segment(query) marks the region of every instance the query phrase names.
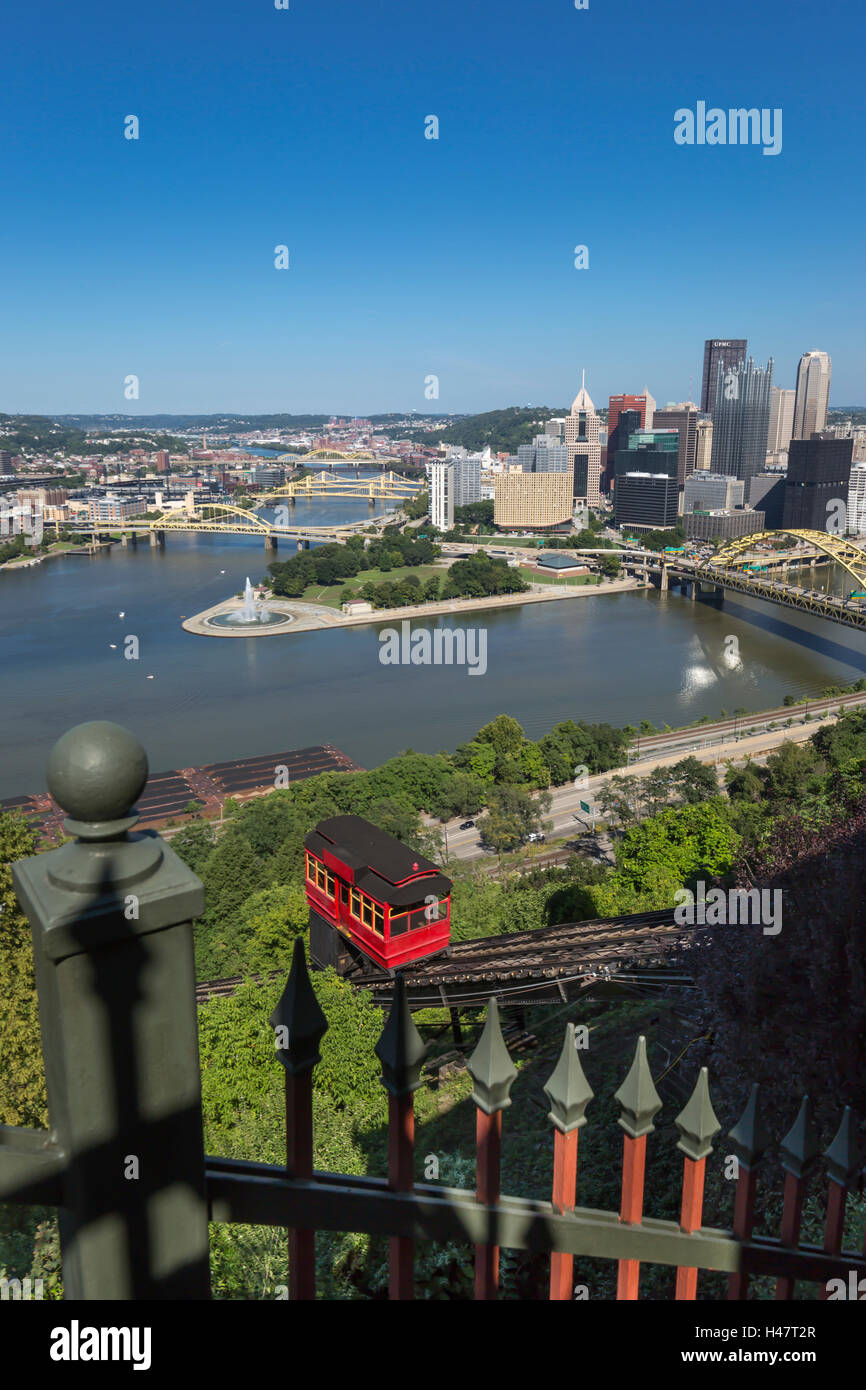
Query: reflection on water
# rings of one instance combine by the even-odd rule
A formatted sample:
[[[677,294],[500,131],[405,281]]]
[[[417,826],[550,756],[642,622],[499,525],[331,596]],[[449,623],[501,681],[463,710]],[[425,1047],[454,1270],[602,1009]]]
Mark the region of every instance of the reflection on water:
[[[608,594],[470,615],[465,625],[487,627],[488,676],[468,679],[465,667],[382,666],[376,626],[227,641],[185,633],[179,621],[242,590],[248,572],[254,580],[264,574],[268,558],[258,542],[243,538],[169,536],[164,552],[144,546],[89,558],[69,557],[0,577],[0,656],[3,672],[4,713],[0,796],[42,789],[47,749],[64,730],[83,719],[106,718],[126,724],[142,738],[157,771],[330,741],[368,767],[409,746],[426,751],[452,748],[501,711],[514,715],[534,739],[565,718],[678,725],[742,706],[751,710],[857,679],[866,672],[865,635],[736,594],[721,606],[653,592]],[[335,502],[298,503],[297,514],[315,525],[367,515],[367,504],[342,500],[334,517]],[[124,660],[124,638],[138,636],[141,660]]]

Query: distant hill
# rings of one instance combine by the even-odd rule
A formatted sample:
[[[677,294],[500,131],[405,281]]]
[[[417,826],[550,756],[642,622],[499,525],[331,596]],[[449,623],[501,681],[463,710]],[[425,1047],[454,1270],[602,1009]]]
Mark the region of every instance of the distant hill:
[[[311,415],[270,414],[264,415],[209,414],[165,414],[145,415],[104,414],[100,415],[59,415],[51,418],[62,424],[86,430],[111,428],[157,430],[195,429],[228,430],[258,430],[268,428],[319,428],[329,422],[331,415]]]
[[[541,405],[537,407],[511,407],[466,417],[440,431],[412,431],[410,437],[418,442],[434,444],[442,442],[464,447],[472,451],[481,450],[489,445],[493,451],[514,453],[521,444],[530,443],[534,435],[543,431],[544,424],[550,417],[568,415],[568,407],[551,408]]]
[[[177,452],[187,452],[187,445],[169,434],[137,422],[134,435],[125,432],[116,436],[112,429],[112,419],[117,429],[116,417],[105,417],[99,436],[106,442],[98,444],[88,436],[82,426],[71,423],[72,417],[14,416],[0,414],[0,448],[25,454],[49,454],[53,453],[102,455],[127,450],[136,438],[144,442],[152,449],[165,448]]]

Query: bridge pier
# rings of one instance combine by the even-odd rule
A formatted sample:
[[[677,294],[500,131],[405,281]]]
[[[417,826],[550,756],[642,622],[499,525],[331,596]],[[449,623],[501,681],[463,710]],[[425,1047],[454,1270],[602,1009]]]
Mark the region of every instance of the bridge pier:
[[[666,565],[662,564],[661,568],[660,585],[660,592],[664,593],[668,591],[669,585],[667,569]]]
[[[150,532],[150,544],[151,548],[165,549],[165,532],[161,530],[156,530],[152,529]]]
[[[278,541],[276,536],[270,534],[266,534],[264,543],[266,551],[271,551],[276,552],[278,549]]]

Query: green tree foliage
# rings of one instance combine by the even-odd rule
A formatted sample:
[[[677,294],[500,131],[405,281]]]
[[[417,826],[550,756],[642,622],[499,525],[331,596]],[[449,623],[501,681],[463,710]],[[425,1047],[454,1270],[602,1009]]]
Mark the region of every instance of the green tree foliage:
[[[205,912],[196,929],[196,961],[200,977],[218,979],[222,965],[230,950],[229,943],[237,929],[237,921],[245,902],[253,893],[267,885],[269,875],[267,866],[255,852],[247,838],[233,826],[223,834],[202,869],[201,878],[205,888]]]
[[[478,824],[483,844],[500,853],[516,848],[530,834],[542,830],[544,817],[550,809],[551,799],[549,792],[542,792],[534,796],[525,787],[517,785],[501,785],[491,790],[488,797],[488,809]]]
[[[741,839],[731,824],[725,803],[720,799],[666,810],[627,828],[615,852],[616,869],[603,883],[588,888],[587,893],[595,908],[594,915],[603,916],[674,907],[676,890],[692,886],[698,878],[708,879],[728,872],[733,865]]]
[[[409,520],[423,519],[428,514],[430,504],[428,491],[422,491],[413,498],[402,503],[401,510]]]
[[[205,1120],[224,1126],[239,1122],[245,1111],[255,1115],[268,1105],[267,1093],[282,1094],[284,1073],[275,1055],[274,1033],[267,1021],[284,986],[282,982],[265,986],[248,985],[227,999],[214,999],[199,1009],[199,1035]],[[338,1110],[350,1111],[355,1124],[366,1125],[384,1122],[387,1112],[387,1095],[380,1081],[380,1066],[373,1050],[383,1028],[383,1013],[368,994],[328,972],[311,972],[312,985],[330,1026],[320,1045],[322,1060],[316,1071],[316,1086]]]
[[[578,768],[585,767],[591,775],[611,770],[624,762],[628,743],[626,731],[616,729],[606,724],[593,725],[580,721],[567,720],[558,724],[538,742],[544,762],[550,770],[551,782],[555,785],[561,785],[575,778]]]
[[[668,547],[677,548],[684,545],[686,538],[681,519],[674,528],[641,532],[638,538],[641,546],[645,549],[656,551],[662,551]]]
[[[409,432],[409,437],[421,443],[437,446],[441,443],[454,444],[475,452],[481,451],[488,445],[496,452],[516,453],[520,444],[530,443],[535,435],[541,432],[544,424],[550,418],[568,414],[568,407],[554,408],[543,407],[510,407],[467,417],[448,426],[444,430],[430,431],[421,429]]]
[[[442,588],[442,598],[478,597],[526,592],[530,587],[516,569],[510,568],[506,561],[493,559],[484,553],[479,553],[468,558],[455,561],[447,571]]]
[[[215,847],[216,837],[212,826],[203,821],[185,827],[171,838],[171,847],[195,874],[200,875],[205,863]]]
[[[354,578],[370,569],[388,570],[431,564],[440,552],[431,540],[418,538],[413,532],[402,533],[398,526],[388,526],[365,545],[365,537],[353,536],[344,544],[332,543],[301,552],[288,560],[273,562],[268,566],[271,586],[275,594],[284,597],[299,597],[312,585],[330,586],[348,578]]]
[[[723,802],[719,800],[667,810],[628,830],[616,850],[616,867],[619,874],[632,880],[639,889],[649,888],[657,875],[669,874],[679,886],[687,885],[699,874],[713,876],[725,873],[731,868],[739,842],[728,821]]]
[[[238,975],[258,974],[280,969],[289,970],[294,937],[307,931],[309,910],[303,888],[297,881],[285,885],[275,884],[260,890],[247,897],[240,907],[218,930],[208,930],[204,937],[207,946],[199,953],[199,968],[206,978],[226,978]]]
[[[835,723],[822,728],[813,735],[810,742],[818,755],[831,767],[838,768],[849,760],[866,756],[866,710],[853,710]]]
[[[34,832],[18,814],[0,814],[0,1050],[4,1059],[0,1081],[0,1123],[45,1128],[48,1123],[30,928],[17,902],[12,883],[11,863],[36,853],[37,841]]]
[[[494,516],[495,504],[492,499],[486,499],[455,508],[454,514],[456,531],[473,526],[480,526],[483,530],[492,527]]]

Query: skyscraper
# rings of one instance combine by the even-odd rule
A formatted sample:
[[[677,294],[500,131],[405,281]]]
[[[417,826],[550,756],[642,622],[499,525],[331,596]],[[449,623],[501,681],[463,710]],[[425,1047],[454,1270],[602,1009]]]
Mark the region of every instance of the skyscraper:
[[[444,532],[450,531],[454,525],[454,516],[455,466],[453,462],[437,461],[432,463],[430,470],[430,496],[431,502],[430,515],[433,526]]]
[[[606,460],[603,477],[603,491],[609,495],[615,484],[617,452],[628,449],[631,435],[643,428],[644,410],[642,405],[640,409],[620,409],[615,429],[609,433],[606,454]]]
[[[708,416],[699,416],[696,425],[695,460],[695,470],[709,470],[711,463],[713,426],[712,421]]]
[[[766,368],[757,367],[750,356],[747,364],[733,369],[721,357],[718,361],[713,418],[712,471],[718,474],[728,474],[747,480],[764,468],[769,425],[770,399],[774,359],[769,359]]]
[[[826,352],[814,350],[805,353],[801,357],[798,370],[794,411],[793,439],[808,440],[814,432],[822,432],[826,424],[832,365],[830,357]]]
[[[851,439],[812,438],[791,441],[785,487],[783,524],[786,528],[828,531],[841,515],[840,503],[848,504],[853,443]]]
[[[663,473],[676,481],[678,473],[679,433],[676,429],[633,430],[628,439],[628,447],[617,450],[615,458],[615,489],[619,487],[621,477],[628,473],[638,473],[656,476]]]
[[[581,388],[572,405],[565,427],[565,438],[573,479],[573,497],[584,501],[590,506],[599,504],[600,498],[601,462],[601,448],[599,440],[600,422],[592,401],[586,390],[584,372]]]
[[[672,404],[654,412],[654,425],[658,430],[677,428],[679,436],[678,483],[681,488],[687,479],[694,471],[696,466],[696,434],[698,415],[698,408],[693,402],[683,402],[675,405]]]
[[[638,529],[670,529],[676,526],[678,514],[678,489],[675,476],[665,472],[655,473],[639,471],[630,471],[618,474],[614,496],[615,520],[617,526]]]
[[[724,340],[714,339],[705,341],[702,384],[701,411],[712,415],[714,409],[719,362],[724,362],[727,367],[735,369],[746,360],[747,340],[732,339]]]
[[[613,463],[617,450],[628,447],[628,435],[631,430],[637,428],[652,428],[655,401],[649,394],[647,387],[642,394],[621,394],[609,397],[607,424],[607,466],[605,470],[604,490],[609,492],[609,484],[613,474]],[[622,416],[626,413],[630,414],[628,428],[623,427]],[[637,411],[638,423],[633,422]]]
[[[518,462],[523,472],[568,472],[570,468],[567,446],[552,436],[545,433],[534,438],[532,443],[520,445],[517,454]]]
[[[770,394],[770,415],[767,445],[767,454],[787,452],[793,433],[795,390],[772,387]]]
[[[625,411],[638,411],[640,415],[640,428],[652,428],[655,401],[645,386],[643,393],[638,395],[624,394],[609,397],[607,425],[608,431],[608,445],[614,440],[614,453],[617,446],[615,435],[621,413]],[[627,441],[623,438],[618,447],[626,447]]]

